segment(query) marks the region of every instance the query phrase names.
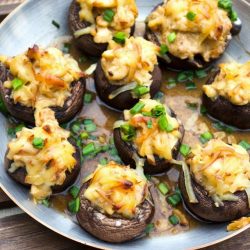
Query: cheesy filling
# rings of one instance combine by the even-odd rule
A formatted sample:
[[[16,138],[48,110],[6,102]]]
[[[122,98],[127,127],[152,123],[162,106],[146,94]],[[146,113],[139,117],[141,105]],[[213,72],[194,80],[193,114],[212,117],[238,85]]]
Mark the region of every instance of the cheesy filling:
[[[88,22],[92,24],[90,27],[89,33],[93,36],[95,43],[106,43],[112,40],[113,36],[116,32],[121,31],[125,33],[128,38],[131,32],[131,27],[134,25],[138,12],[136,4],[134,0],[76,0],[80,5],[80,10],[79,14],[80,20]],[[104,19],[105,10],[113,10],[113,17],[111,21],[108,21]]]
[[[135,217],[137,211],[137,207],[144,202],[148,192],[147,181],[141,177],[137,174],[136,170],[128,168],[130,166],[123,166],[118,164],[114,162],[110,162],[104,166],[98,165],[98,167],[92,175],[91,179],[90,184],[84,193],[84,197],[90,201],[92,205],[99,209],[103,213],[105,213],[109,215],[118,214],[126,218],[131,218]]]
[[[218,7],[218,0],[165,0],[164,3],[151,13],[147,19],[148,26],[157,36],[160,43],[167,45],[170,53],[175,56],[182,59],[188,59],[193,60],[196,54],[201,55],[205,61],[209,61],[213,58],[216,58],[224,52],[227,42],[231,37],[230,31],[232,27],[232,24],[226,11]],[[175,39],[169,39],[170,33],[175,33]]]
[[[172,151],[176,146],[181,136],[179,129],[180,125],[177,119],[171,116],[170,111],[163,105],[159,102],[155,100],[147,99],[142,99],[139,101],[145,105],[140,112],[134,115],[132,115],[130,111],[126,110],[124,112],[125,121],[136,130],[136,133],[133,142],[140,156],[145,157],[151,164],[155,164],[155,155],[161,158],[171,161],[173,158]],[[170,129],[168,131],[160,129],[159,121],[164,117],[166,120]],[[157,117],[152,115],[152,110],[159,107],[163,108],[164,112],[161,116]]]
[[[23,128],[21,131],[17,133],[17,138],[13,139],[8,145],[8,151],[7,158],[13,162],[9,171],[12,173],[21,168],[25,168],[27,175],[24,182],[31,185],[31,194],[35,202],[42,200],[51,195],[53,186],[57,185],[61,185],[64,183],[66,176],[66,171],[71,172],[75,165],[76,161],[73,155],[75,152],[75,148],[67,141],[71,133],[61,128],[55,118],[54,112],[48,108],[36,110],[36,125],[33,129]],[[34,147],[33,142],[35,138],[41,138],[44,144],[42,148],[39,149]]]
[[[111,40],[109,44],[108,50],[103,53],[101,61],[103,71],[108,80],[114,85],[123,85],[127,83],[135,82],[139,85],[150,86],[152,82],[152,72],[157,64],[157,57],[158,47],[152,43],[140,37],[135,38],[131,36],[128,40],[127,38],[124,46],[117,43]]]
[[[221,72],[217,75],[212,84],[203,86],[203,90],[208,97],[214,100],[219,96],[222,96],[228,100],[232,103],[236,105],[247,105],[250,101],[250,61],[246,62],[248,63],[242,64],[234,62],[222,64],[219,67]]]
[[[244,148],[239,145],[235,144],[229,145],[219,139],[215,139],[210,141],[203,147],[199,145],[192,149],[192,155],[187,161],[190,167],[191,172],[198,183],[204,187],[211,197],[217,197],[221,200],[232,200],[233,197],[238,198],[233,196],[235,192],[244,190],[249,189],[250,185],[250,169],[249,154]]]
[[[9,68],[11,74],[23,84],[16,89],[14,88],[12,78],[4,82],[4,87],[12,89],[11,97],[15,103],[19,103],[27,107],[38,108],[53,106],[63,106],[65,101],[71,94],[71,83],[83,76],[83,75],[76,61],[69,55],[64,55],[61,51],[56,48],[51,47],[44,50],[35,45],[25,53],[9,58],[1,57],[1,61]]]

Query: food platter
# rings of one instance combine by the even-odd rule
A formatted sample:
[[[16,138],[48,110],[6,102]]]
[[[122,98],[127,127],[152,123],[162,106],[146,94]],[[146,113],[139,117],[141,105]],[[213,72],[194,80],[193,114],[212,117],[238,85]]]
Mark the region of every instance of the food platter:
[[[8,177],[3,167],[0,170],[0,183],[1,187],[19,207],[36,220],[52,230],[66,237],[78,242],[103,249],[148,249],[153,248],[166,249],[166,245],[171,249],[194,249],[213,244],[234,236],[247,228],[245,228],[234,233],[226,232],[226,224],[201,224],[186,232],[174,235],[168,235],[138,239],[117,245],[103,242],[98,240],[82,230],[74,220],[70,219],[67,215],[41,205],[36,205],[30,200],[28,190],[18,185]],[[38,44],[43,46],[47,46],[62,37],[69,35],[67,20],[68,11],[71,0],[28,0],[12,13],[0,26],[0,54],[4,54],[10,56],[23,52],[28,47]],[[234,38],[230,44],[226,54],[221,60],[231,58],[237,61],[242,62],[249,60],[250,42],[250,36],[248,30],[250,23],[249,13],[250,9],[250,4],[246,1],[234,1],[234,6],[242,21],[243,25],[243,29],[239,36]],[[4,157],[7,145],[9,139],[5,133],[7,124],[5,118],[1,115],[0,119],[1,139],[2,142],[0,152],[1,167],[4,165]],[[148,14],[160,1],[137,1],[139,12],[139,20],[143,21]],[[60,29],[55,28],[51,23],[53,19],[60,24]],[[91,85],[91,79],[87,85]]]

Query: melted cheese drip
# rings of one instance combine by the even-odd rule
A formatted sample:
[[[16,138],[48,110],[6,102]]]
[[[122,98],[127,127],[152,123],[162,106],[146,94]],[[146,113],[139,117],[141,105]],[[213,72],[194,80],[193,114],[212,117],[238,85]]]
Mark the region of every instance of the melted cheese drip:
[[[134,140],[134,143],[137,149],[140,156],[145,157],[153,164],[155,164],[155,160],[154,155],[158,155],[161,158],[168,160],[172,160],[172,151],[181,137],[181,133],[179,131],[179,127],[180,125],[176,118],[172,117],[167,111],[166,113],[166,117],[169,124],[172,125],[173,129],[171,132],[161,131],[158,126],[158,118],[153,118],[145,116],[141,114],[131,115],[129,111],[124,110],[124,115],[129,124],[136,128],[136,136]],[[145,105],[141,112],[149,112],[155,107],[162,104],[155,100],[147,99],[142,99],[139,101],[145,104]],[[152,120],[152,128],[148,128],[147,125],[148,120]]]
[[[192,149],[192,156],[187,161],[190,166],[191,171],[195,178],[197,182],[205,188],[208,192],[210,196],[217,195],[222,201],[227,195],[231,195],[238,191],[245,190],[250,187],[250,168],[249,155],[247,151],[242,147],[240,145],[234,144],[231,146],[223,142],[224,141],[214,139],[210,141],[203,147],[199,145]]]
[[[11,95],[15,103],[19,103],[27,107],[39,108],[53,106],[63,106],[66,99],[70,96],[71,86],[72,82],[79,79],[83,75],[76,61],[69,55],[64,55],[60,50],[51,47],[45,50],[39,48],[35,45],[34,47],[29,49],[26,53],[10,58],[6,58],[2,57],[2,61],[9,69],[12,75],[22,80],[24,82],[23,86],[16,90],[13,89]],[[3,84],[7,88],[11,88],[13,87],[10,79]]]
[[[215,100],[218,96],[222,96],[229,100],[232,103],[236,105],[247,105],[250,101],[250,60],[244,64],[236,63],[236,62],[221,64],[220,67],[220,73],[216,77],[213,83],[209,85],[203,85],[203,89],[206,95],[210,98]]]
[[[150,86],[152,82],[152,72],[157,64],[157,57],[158,47],[152,43],[140,37],[135,38],[131,36],[128,40],[127,38],[124,46],[123,46],[111,40],[109,44],[108,50],[103,53],[101,61],[102,67],[106,76],[111,82],[111,84],[116,85],[123,85],[126,83],[136,82],[137,84],[146,86]]]
[[[62,185],[66,177],[66,171],[71,172],[77,162],[73,156],[75,149],[68,141],[70,133],[60,127],[56,119],[52,110],[47,108],[36,111],[36,126],[32,129],[24,128],[19,132],[17,133],[17,137],[10,142],[8,146],[9,152],[8,150],[7,158],[13,162],[9,171],[12,172],[19,168],[25,168],[27,172],[27,175],[24,182],[31,185],[31,194],[35,202],[36,201],[42,200],[49,196],[52,192],[51,188],[55,185]],[[35,148],[32,143],[34,138],[42,138],[44,141],[44,147],[40,149]]]
[[[141,177],[137,174],[136,170],[128,168],[130,167],[120,165],[114,162],[110,162],[105,166],[99,166],[93,174],[91,179],[90,184],[84,193],[84,197],[89,200],[92,204],[103,212],[109,215],[117,214],[121,215],[126,218],[133,218],[136,214],[136,208],[144,201],[147,194],[147,182]]]
[[[158,7],[157,9],[150,14],[147,20],[148,26],[151,30],[155,32],[161,44],[166,44],[168,47],[171,54],[182,59],[188,59],[193,60],[195,55],[201,54],[205,61],[208,61],[212,58],[217,58],[225,49],[227,40],[231,38],[230,32],[232,25],[226,11],[222,9],[218,8],[218,0],[165,0],[163,5]],[[176,39],[172,43],[168,41],[168,35],[172,32],[176,32]],[[192,12],[196,14],[195,19],[191,22],[186,16],[188,12]]]
[[[80,5],[81,9],[79,13],[80,19],[84,21],[90,22],[91,24],[95,24],[92,28],[90,32],[94,38],[94,42],[99,43],[105,43],[109,42],[112,38],[114,33],[121,31],[126,33],[127,37],[129,37],[131,31],[131,27],[134,25],[138,12],[136,5],[134,0],[76,0]],[[107,9],[112,9],[114,12],[114,16],[112,21],[108,22],[103,19],[103,12]]]

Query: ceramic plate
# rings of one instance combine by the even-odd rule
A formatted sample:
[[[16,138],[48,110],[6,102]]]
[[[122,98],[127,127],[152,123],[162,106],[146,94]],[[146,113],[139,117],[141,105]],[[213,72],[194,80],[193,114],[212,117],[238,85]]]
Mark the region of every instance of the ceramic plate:
[[[187,232],[176,235],[140,239],[117,245],[106,243],[95,238],[84,231],[75,223],[63,214],[40,205],[34,205],[30,199],[27,190],[14,182],[8,177],[3,168],[4,162],[4,156],[8,140],[6,130],[6,122],[4,117],[0,115],[0,138],[1,142],[0,155],[0,162],[2,167],[0,169],[0,183],[1,187],[10,197],[14,202],[33,218],[52,230],[66,237],[79,242],[103,249],[117,249],[121,250],[138,249],[157,249],[159,250],[168,248],[177,250],[198,248],[202,246],[213,244],[231,237],[239,233],[245,229],[233,233],[227,233],[225,224],[205,225],[201,225]],[[34,43],[45,46],[49,44],[57,38],[68,34],[67,21],[68,10],[71,0],[28,0],[11,14],[0,26],[0,53],[11,56],[22,52],[28,47],[33,45]],[[243,29],[239,37],[234,38],[227,50],[227,55],[238,61],[244,62],[250,59],[250,34],[249,30],[250,24],[250,4],[245,1],[235,0],[234,5],[243,23]],[[162,1],[154,0],[137,0],[140,13],[139,20],[143,20],[156,4]],[[60,29],[55,28],[51,23],[53,19],[60,24]]]

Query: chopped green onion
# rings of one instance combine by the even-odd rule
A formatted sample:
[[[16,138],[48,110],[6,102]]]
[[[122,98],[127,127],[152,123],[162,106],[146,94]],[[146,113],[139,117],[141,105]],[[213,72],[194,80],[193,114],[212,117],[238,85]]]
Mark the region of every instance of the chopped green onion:
[[[176,225],[180,223],[178,222],[180,222],[178,217],[175,215],[171,215],[171,217],[170,215],[168,219],[169,221],[172,225]]]
[[[130,111],[130,113],[134,115],[138,113],[142,110],[145,105],[144,103],[140,102],[139,102],[136,104],[135,105]]]
[[[8,131],[7,132],[9,136],[15,136],[17,132],[21,131],[25,126],[22,122],[21,124],[19,124],[15,127],[8,128]]]
[[[173,78],[169,78],[166,84],[168,89],[170,89],[176,86],[176,80]]]
[[[87,104],[92,102],[92,94],[90,93],[85,93],[84,98],[84,103],[86,103]]]
[[[88,139],[89,135],[87,132],[82,132],[80,135],[81,140],[82,139],[86,139],[84,140]]]
[[[69,43],[64,43],[63,50],[62,48],[63,53],[68,54],[69,53],[71,48],[71,44]]]
[[[193,73],[192,71],[183,71],[178,73],[176,78],[177,82],[181,82],[192,81],[193,79],[194,74]]]
[[[152,117],[156,118],[166,114],[166,111],[164,106],[162,105],[158,105],[154,107],[151,111],[151,113]]]
[[[81,63],[85,63],[87,61],[87,57],[85,56],[81,56],[79,59],[80,64]]]
[[[42,149],[44,146],[44,139],[43,139],[39,137],[35,137],[32,142],[33,147],[35,147],[37,149]]]
[[[22,130],[25,126],[22,122],[21,124],[19,124],[15,127],[14,131],[15,129],[15,133],[16,133]]]
[[[73,133],[77,134],[81,129],[79,122],[75,122],[71,124],[71,128],[70,129]]]
[[[169,192],[169,188],[168,187],[165,183],[161,182],[162,183],[159,183],[157,187],[162,194],[165,195]]]
[[[155,100],[162,101],[160,100],[164,97],[164,93],[160,91],[158,91],[155,95],[153,99]]]
[[[169,43],[173,43],[175,41],[176,37],[176,33],[175,32],[171,32],[168,36],[167,38]]]
[[[194,21],[195,17],[196,17],[196,13],[195,13],[191,11],[190,11],[186,14],[186,18],[190,21]]]
[[[201,134],[199,138],[202,143],[204,144],[212,139],[213,139],[213,135],[209,132],[208,131],[206,132],[202,134]]]
[[[83,122],[84,125],[93,124],[93,120],[91,119],[84,119]]]
[[[148,179],[146,180],[151,180],[152,176],[148,174],[145,174],[145,177]]]
[[[166,116],[164,115],[160,116],[160,117],[158,121],[158,125],[160,129],[160,130],[169,132],[173,131],[173,127],[172,126],[168,121]]]
[[[11,81],[12,87],[14,90],[15,91],[19,89],[23,86],[24,82],[22,80],[18,78],[15,78]]]
[[[122,137],[122,140],[126,141],[129,142],[127,141],[132,141],[136,134],[136,131],[134,127],[128,124],[124,124],[120,126],[121,133]]]
[[[110,23],[110,21],[111,23],[114,17],[115,13],[113,10],[109,9],[108,9],[104,11],[103,15],[103,19],[108,22]]]
[[[153,127],[152,124],[152,120],[151,119],[147,121],[147,128],[151,129]]]
[[[48,199],[43,199],[41,202],[41,204],[47,207],[51,206],[50,205],[49,199],[47,198]]]
[[[162,44],[160,47],[160,53],[161,55],[165,55],[169,50],[167,46],[168,45]]]
[[[198,103],[186,102],[186,104],[188,108],[193,110],[197,110],[198,106]]]
[[[207,76],[207,72],[205,70],[201,69],[200,70],[196,70],[195,72],[195,76],[200,79],[203,78],[205,78]]]
[[[117,43],[122,44],[124,44],[126,39],[126,34],[123,32],[118,32],[113,36],[113,40]]]
[[[200,112],[202,115],[206,115],[207,111],[207,110],[205,106],[201,105],[200,108]]]
[[[102,165],[106,165],[108,162],[107,158],[100,158],[99,163]]]
[[[145,233],[147,234],[151,233],[154,229],[155,227],[153,223],[150,223],[149,225],[148,223],[145,229]]]
[[[187,82],[186,85],[186,89],[188,90],[192,90],[197,88],[195,83],[193,82]]]
[[[74,214],[78,212],[80,207],[80,199],[78,196],[77,198],[73,200],[68,203],[68,208],[70,212]]]
[[[244,149],[249,150],[250,150],[250,143],[249,143],[245,140],[243,140],[239,142],[239,145],[243,147]]]
[[[218,0],[218,7],[219,7],[226,10],[230,10],[232,7],[232,0]]]
[[[52,24],[58,29],[60,28],[60,25],[54,20],[52,20]]]
[[[167,197],[167,202],[171,205],[175,207],[176,206],[181,202],[181,196],[177,193],[174,194]]]
[[[133,89],[133,93],[138,97],[140,97],[148,93],[149,93],[150,90],[149,87],[142,86],[138,86]]]
[[[188,154],[189,156],[189,154],[191,150],[190,146],[186,144],[182,144],[181,143],[180,152],[185,158]]]
[[[85,125],[85,128],[87,132],[92,133],[90,132],[94,132],[98,129],[97,128],[96,124],[92,123],[93,124],[89,124]]]
[[[84,156],[86,156],[92,153],[96,150],[94,143],[92,143],[94,142],[90,143],[83,147],[82,152]]]
[[[230,17],[231,21],[235,22],[238,18],[238,15],[236,11],[232,10],[230,13]]]
[[[79,188],[75,186],[72,186],[69,190],[70,195],[75,199],[76,199],[79,193]]]
[[[235,131],[235,128],[231,126],[226,125],[220,122],[214,122],[216,123],[212,123],[213,127],[216,129],[220,131],[223,131],[227,133],[231,133]]]

